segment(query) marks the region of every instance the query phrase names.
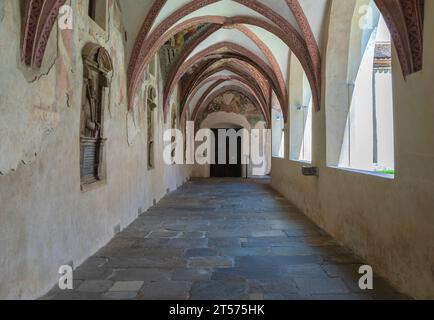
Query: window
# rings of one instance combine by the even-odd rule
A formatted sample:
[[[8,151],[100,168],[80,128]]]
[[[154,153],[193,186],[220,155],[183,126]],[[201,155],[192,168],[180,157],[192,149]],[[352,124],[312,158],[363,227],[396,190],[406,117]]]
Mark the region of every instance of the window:
[[[83,50],[84,67],[83,84],[83,99],[80,123],[80,164],[82,189],[89,185],[106,180],[105,155],[105,150],[106,140],[104,136],[104,110],[108,108],[111,78],[113,69],[111,60],[107,51],[98,45],[88,44]]]
[[[96,17],[96,0],[89,0],[88,11],[88,13],[89,17],[95,21]]]
[[[184,112],[181,111],[181,118],[180,122],[181,126],[181,131],[183,135],[183,158],[185,163],[187,163],[187,128],[188,114],[188,110],[187,110]]]
[[[272,111],[272,153],[273,157],[280,158],[284,158],[285,146],[285,137],[284,130],[285,126],[283,113],[280,106],[273,106]]]
[[[349,82],[348,86],[350,101],[350,105],[339,163],[339,167],[375,172],[383,174],[394,174],[394,143],[392,75],[391,56],[391,36],[385,22],[374,3],[370,3],[373,11],[374,22],[371,27],[364,31],[360,41],[357,45],[358,50],[362,47],[362,54],[358,60],[350,49],[349,72]],[[354,81],[351,73],[351,67],[355,68]]]
[[[94,21],[104,30],[106,30],[107,21],[107,1],[105,0],[89,0],[88,9],[88,16]]]
[[[150,86],[147,90],[147,117],[148,125],[147,129],[148,145],[147,149],[148,155],[148,169],[150,170],[155,167],[154,158],[155,139],[154,141],[155,134],[155,123],[154,125],[155,117],[155,110],[157,106],[155,102],[157,96],[154,87]]]
[[[297,161],[308,162],[312,162],[312,116],[313,110],[312,105],[313,101],[309,82],[300,62],[292,53],[291,57],[290,82],[290,150],[290,160]]]

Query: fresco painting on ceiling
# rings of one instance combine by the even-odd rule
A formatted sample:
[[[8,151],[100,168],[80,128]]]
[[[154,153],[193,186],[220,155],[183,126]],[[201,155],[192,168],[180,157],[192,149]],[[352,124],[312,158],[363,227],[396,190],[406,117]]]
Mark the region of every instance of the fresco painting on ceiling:
[[[166,79],[171,66],[177,59],[185,46],[198,37],[202,35],[203,32],[205,32],[210,24],[200,24],[183,30],[168,40],[161,48],[159,53],[161,64],[163,78]]]
[[[216,56],[211,56],[213,57],[204,57],[201,61],[194,64],[190,67],[182,77],[181,80],[182,78],[181,82],[185,82],[190,76],[196,73],[196,71],[198,71],[200,67],[203,67],[203,65],[212,60],[215,60],[220,58]],[[219,62],[215,62],[209,69],[206,70],[211,71],[214,69],[214,65]]]
[[[185,74],[182,79],[183,83],[187,83],[190,76],[196,72],[198,68],[211,59],[217,60],[205,70],[202,74],[211,74],[216,70],[220,70],[224,69],[228,70],[232,70],[234,69],[242,72],[248,70],[257,82],[259,86],[262,90],[268,96],[270,88],[269,83],[264,77],[258,70],[254,68],[250,68],[248,64],[236,60],[231,58],[222,58],[219,60],[215,57],[211,58],[205,58],[201,60],[201,63],[197,63],[192,66]]]
[[[193,26],[189,28],[185,29],[178,33],[173,37],[166,42],[165,46],[169,46],[173,49],[179,50],[183,48],[186,43],[196,35],[197,37],[197,33],[200,32],[206,28],[209,24],[200,24],[202,25]]]
[[[264,121],[263,116],[259,113],[257,109],[251,101],[245,96],[233,91],[229,91],[216,97],[208,106],[204,111],[198,118],[198,122],[199,126],[206,119],[208,115],[218,112],[235,113],[243,115],[251,125],[254,128],[259,121]]]

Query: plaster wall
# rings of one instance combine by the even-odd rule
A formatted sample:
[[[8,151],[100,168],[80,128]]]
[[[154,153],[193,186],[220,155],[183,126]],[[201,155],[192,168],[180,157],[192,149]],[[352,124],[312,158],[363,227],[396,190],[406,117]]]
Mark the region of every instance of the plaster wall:
[[[72,263],[76,267],[113,237],[117,229],[126,227],[140,214],[162,198],[167,192],[175,189],[189,179],[191,169],[185,166],[166,166],[163,162],[163,128],[169,126],[163,124],[161,78],[158,71],[155,78],[145,77],[143,87],[152,82],[158,89],[155,157],[155,169],[149,171],[147,167],[146,115],[141,92],[133,112],[127,113],[125,55],[122,23],[115,1],[109,1],[109,15],[107,32],[101,29],[86,16],[86,1],[71,1],[74,12],[74,30],[59,30],[55,27],[51,35],[43,68],[38,73],[23,66],[20,59],[20,38],[21,30],[19,0],[1,0],[0,5],[0,111],[0,166],[2,174],[0,178],[0,299],[33,299],[44,294],[56,284],[59,278],[58,270],[61,265]],[[110,102],[105,111],[104,130],[107,140],[106,149],[107,181],[86,192],[82,192],[80,186],[80,170],[79,129],[83,80],[81,50],[87,42],[97,43],[107,49],[113,61],[114,71],[110,95]]]
[[[319,167],[319,178],[303,177],[301,171],[302,164],[284,159],[272,158],[272,186],[304,211],[306,215],[343,244],[351,248],[373,266],[375,272],[389,279],[394,286],[404,293],[416,298],[434,299],[434,128],[432,121],[434,114],[434,93],[431,86],[434,81],[434,39],[431,35],[434,30],[434,1],[425,1],[424,58],[423,70],[404,80],[395,51],[393,58],[394,113],[396,177],[392,179],[329,167],[326,163],[333,164],[336,153],[343,142],[333,139],[340,136],[346,113],[337,111],[348,109],[348,94],[346,90],[347,68],[342,68],[338,65],[348,57],[348,49],[341,44],[348,40],[341,36],[348,26],[342,17],[351,18],[354,9],[346,5],[348,0],[333,0],[328,39],[328,51],[323,53],[325,61],[323,96],[325,96],[322,109],[313,115],[313,164]]]

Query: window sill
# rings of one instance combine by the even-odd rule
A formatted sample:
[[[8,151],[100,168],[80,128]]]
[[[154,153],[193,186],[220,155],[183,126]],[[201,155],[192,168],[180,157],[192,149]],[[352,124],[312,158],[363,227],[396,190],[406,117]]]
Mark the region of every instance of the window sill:
[[[372,171],[363,170],[357,169],[348,168],[335,166],[329,166],[329,168],[335,169],[339,170],[353,173],[358,174],[371,176],[381,178],[390,180],[394,180],[395,179],[395,175],[393,174],[388,174]]]
[[[310,161],[298,160],[294,159],[290,159],[289,161],[294,163],[296,164],[300,164],[304,166],[311,166],[312,164],[312,162]]]
[[[92,191],[103,186],[107,185],[107,181],[105,179],[103,180],[97,181],[90,183],[82,183],[81,186],[81,191],[84,193]]]

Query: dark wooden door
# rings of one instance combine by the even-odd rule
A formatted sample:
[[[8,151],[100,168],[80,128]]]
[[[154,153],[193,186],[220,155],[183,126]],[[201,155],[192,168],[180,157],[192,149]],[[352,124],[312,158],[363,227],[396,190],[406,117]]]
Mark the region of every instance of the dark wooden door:
[[[215,152],[214,157],[216,164],[212,164],[210,172],[211,177],[234,177],[238,178],[242,177],[241,151],[242,142],[240,136],[237,140],[237,164],[230,164],[229,149],[230,151],[230,140],[228,136],[226,139],[226,164],[219,164],[218,162],[220,149],[219,151],[219,139],[218,130],[230,130],[228,129],[212,129],[215,137]],[[237,131],[240,129],[234,129]]]

